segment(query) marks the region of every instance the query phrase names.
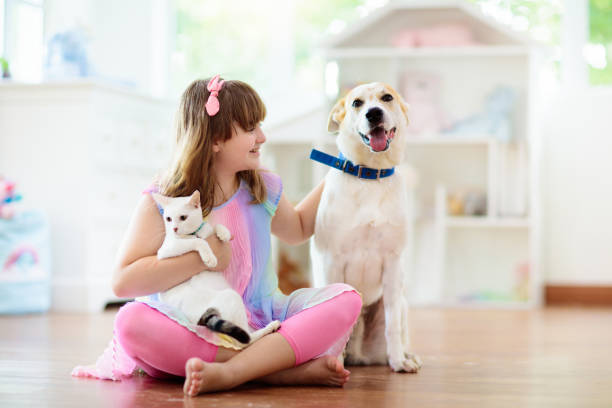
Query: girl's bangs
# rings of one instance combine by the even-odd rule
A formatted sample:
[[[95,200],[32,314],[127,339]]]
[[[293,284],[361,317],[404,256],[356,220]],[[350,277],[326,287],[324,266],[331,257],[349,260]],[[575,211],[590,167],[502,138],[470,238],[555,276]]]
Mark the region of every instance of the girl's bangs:
[[[265,105],[259,96],[249,85],[241,83],[240,89],[239,90],[240,96],[236,95],[232,98],[234,103],[232,111],[234,116],[233,120],[239,124],[244,130],[250,130],[265,119],[266,113]]]

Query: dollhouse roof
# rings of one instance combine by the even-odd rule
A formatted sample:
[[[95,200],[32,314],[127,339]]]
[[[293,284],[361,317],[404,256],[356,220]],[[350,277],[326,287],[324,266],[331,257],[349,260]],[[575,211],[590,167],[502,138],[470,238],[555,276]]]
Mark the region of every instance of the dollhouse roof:
[[[482,13],[479,8],[463,0],[390,0],[387,4],[358,21],[353,23],[338,34],[327,38],[322,45],[327,49],[378,47],[386,47],[391,45],[390,39],[393,35],[402,30],[409,29],[419,29],[444,24],[459,24],[469,27],[473,34],[475,40],[482,45],[518,46],[531,44],[530,40],[525,36],[496,21]]]

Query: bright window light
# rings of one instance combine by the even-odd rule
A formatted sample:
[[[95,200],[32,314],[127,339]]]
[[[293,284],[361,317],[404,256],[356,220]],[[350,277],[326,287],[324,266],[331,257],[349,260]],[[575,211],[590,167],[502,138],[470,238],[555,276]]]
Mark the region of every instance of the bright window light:
[[[329,32],[332,34],[337,34],[344,30],[347,24],[344,20],[334,19],[330,24],[328,28]]]
[[[0,57],[4,57],[4,52],[5,32],[5,20],[4,16],[5,10],[5,0],[0,0]]]
[[[330,61],[332,62],[327,63],[325,69],[325,91],[328,97],[333,98],[337,97],[339,90],[338,77],[339,69],[338,64],[334,61]]]
[[[9,62],[12,77],[16,80],[30,82],[37,82],[41,80],[42,76],[43,34],[43,10],[41,1],[31,1],[5,0],[5,25],[4,55]]]
[[[605,69],[607,65],[606,48],[603,44],[587,44],[584,48],[584,56],[588,64],[592,67],[596,69]]]

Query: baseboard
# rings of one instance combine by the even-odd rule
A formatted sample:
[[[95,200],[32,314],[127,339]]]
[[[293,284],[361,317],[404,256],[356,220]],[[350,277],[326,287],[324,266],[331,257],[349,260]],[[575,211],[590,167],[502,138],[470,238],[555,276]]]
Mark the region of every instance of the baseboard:
[[[546,305],[573,305],[596,306],[612,306],[612,286],[584,286],[562,285],[546,285],[545,290],[545,301]]]
[[[108,280],[83,280],[64,278],[55,278],[52,282],[52,295],[51,310],[55,312],[71,312],[75,313],[98,312],[103,311],[107,302],[114,299]]]

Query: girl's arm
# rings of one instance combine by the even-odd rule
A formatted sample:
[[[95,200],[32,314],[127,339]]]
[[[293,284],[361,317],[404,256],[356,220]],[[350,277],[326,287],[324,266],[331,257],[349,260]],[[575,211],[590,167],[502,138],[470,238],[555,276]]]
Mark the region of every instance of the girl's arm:
[[[272,233],[287,243],[292,245],[296,245],[305,241],[313,235],[316,215],[324,185],[324,179],[320,184],[313,189],[295,208],[283,194],[282,194],[274,216],[272,219],[271,226]]]
[[[131,220],[123,242],[119,251],[115,269],[113,275],[112,287],[115,294],[120,297],[133,297],[147,295],[166,290],[188,279],[194,275],[204,270],[211,270],[222,271],[228,266],[231,256],[231,248],[229,243],[223,243],[214,235],[210,236],[207,241],[218,260],[217,266],[211,269],[205,266],[197,252],[192,252],[176,257],[158,260],[156,255],[163,242],[165,235],[164,223],[155,203],[148,193],[142,197]]]

